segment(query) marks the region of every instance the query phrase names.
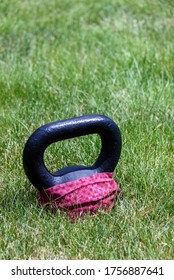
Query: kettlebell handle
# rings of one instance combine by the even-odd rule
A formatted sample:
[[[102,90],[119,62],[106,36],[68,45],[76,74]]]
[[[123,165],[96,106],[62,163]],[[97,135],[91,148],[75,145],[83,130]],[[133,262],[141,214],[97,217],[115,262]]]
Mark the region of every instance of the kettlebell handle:
[[[113,172],[118,162],[121,151],[121,137],[120,130],[113,120],[105,116],[94,114],[92,115],[87,115],[49,123],[38,128],[29,138],[24,148],[23,155],[23,163],[26,174],[33,185],[39,190],[44,189],[70,181],[78,179],[98,173],[107,172]],[[98,158],[92,166],[74,166],[63,168],[58,171],[54,174],[51,174],[46,167],[43,159],[46,148],[51,144],[55,142],[86,135],[90,134],[100,134],[102,146]]]

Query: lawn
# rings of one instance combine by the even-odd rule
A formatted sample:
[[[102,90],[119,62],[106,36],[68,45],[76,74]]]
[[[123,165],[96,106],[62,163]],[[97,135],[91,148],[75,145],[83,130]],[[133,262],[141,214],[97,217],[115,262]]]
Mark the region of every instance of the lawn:
[[[70,1],[52,0],[10,0],[1,0],[0,5],[0,164],[0,259],[172,259],[174,255],[174,219],[173,154],[174,78],[174,2],[169,0],[108,0],[74,0]],[[72,224],[67,217],[60,214],[53,215],[37,204],[37,190],[30,183],[23,170],[22,157],[24,145],[33,131],[42,125],[54,121],[92,113],[103,114],[113,119],[120,127],[123,143],[121,157],[114,174],[114,177],[122,191],[112,213],[99,212],[96,216],[89,216],[82,220]],[[45,161],[51,173],[64,166],[80,164],[91,165],[100,150],[100,141],[97,134],[54,144],[48,148],[45,154]]]

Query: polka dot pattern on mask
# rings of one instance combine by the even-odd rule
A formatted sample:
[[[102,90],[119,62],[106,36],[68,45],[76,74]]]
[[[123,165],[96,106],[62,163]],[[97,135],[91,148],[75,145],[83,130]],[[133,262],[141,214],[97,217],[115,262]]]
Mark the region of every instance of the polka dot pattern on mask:
[[[113,178],[113,173],[109,172],[105,172],[103,173],[99,173],[94,175],[69,182],[56,186],[46,189],[40,192],[38,196],[38,200],[40,205],[44,205],[48,208],[53,210],[58,208],[62,211],[66,211],[69,216],[71,221],[74,221],[78,218],[82,217],[87,213],[94,214],[99,210],[97,209],[102,209],[111,211],[114,206],[116,198],[120,192],[120,190],[117,184]]]

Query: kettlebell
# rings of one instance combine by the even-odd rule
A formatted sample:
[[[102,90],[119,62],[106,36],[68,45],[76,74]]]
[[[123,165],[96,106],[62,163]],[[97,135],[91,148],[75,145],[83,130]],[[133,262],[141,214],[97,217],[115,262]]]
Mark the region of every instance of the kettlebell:
[[[106,116],[95,114],[90,115],[81,116],[49,123],[38,128],[29,138],[25,145],[23,153],[23,164],[25,172],[31,183],[40,191],[51,187],[57,185],[87,177],[98,173],[109,172],[113,172],[117,164],[120,157],[122,141],[121,140],[121,134],[119,129],[115,122]],[[98,157],[92,166],[84,166],[82,165],[65,167],[52,174],[48,170],[44,162],[44,153],[46,149],[50,144],[72,138],[90,134],[98,134],[101,139],[101,150]]]

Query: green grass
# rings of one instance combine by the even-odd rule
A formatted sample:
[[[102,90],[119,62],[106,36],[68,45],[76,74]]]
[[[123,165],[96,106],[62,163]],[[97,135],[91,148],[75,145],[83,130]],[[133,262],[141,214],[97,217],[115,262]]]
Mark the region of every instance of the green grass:
[[[0,259],[172,259],[174,255],[174,202],[172,157],[174,92],[174,2],[169,0],[156,0],[152,1],[138,0],[126,1],[116,0],[82,0],[64,1],[50,0],[38,1],[2,0],[0,5],[0,155],[1,176],[0,180]],[[37,205],[37,191],[29,182],[23,170],[22,154],[25,143],[32,132],[41,125],[53,121],[93,113],[104,114],[113,119],[120,127],[123,140],[122,156],[115,171],[115,179],[120,185],[122,192],[111,214],[99,212],[95,217],[89,217],[72,225],[66,216],[62,216],[58,213],[54,216]],[[100,145],[98,137],[94,135],[55,144],[48,148],[45,157],[46,165],[53,171],[70,164],[92,164],[99,151]]]

